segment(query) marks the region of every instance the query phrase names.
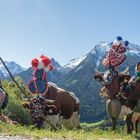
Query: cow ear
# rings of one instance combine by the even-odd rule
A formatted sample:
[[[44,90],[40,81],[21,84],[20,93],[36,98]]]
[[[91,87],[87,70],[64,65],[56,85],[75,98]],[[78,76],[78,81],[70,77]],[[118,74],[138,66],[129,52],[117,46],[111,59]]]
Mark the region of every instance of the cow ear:
[[[102,81],[103,79],[104,72],[101,72],[96,69],[94,69],[95,75],[93,75],[93,78],[98,81]]]
[[[98,81],[102,81],[103,77],[102,79],[102,75],[94,75],[93,78]]]

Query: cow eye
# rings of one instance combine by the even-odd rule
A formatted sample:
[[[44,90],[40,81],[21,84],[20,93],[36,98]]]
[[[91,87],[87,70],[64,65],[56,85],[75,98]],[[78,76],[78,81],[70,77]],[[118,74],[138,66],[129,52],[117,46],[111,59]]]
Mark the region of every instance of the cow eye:
[[[97,81],[101,81],[100,78],[97,78]]]

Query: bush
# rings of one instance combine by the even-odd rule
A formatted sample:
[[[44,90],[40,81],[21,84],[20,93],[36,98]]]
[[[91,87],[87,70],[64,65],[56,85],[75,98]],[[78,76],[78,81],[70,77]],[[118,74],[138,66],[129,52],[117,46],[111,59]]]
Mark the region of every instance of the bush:
[[[9,97],[9,101],[7,107],[2,112],[3,114],[7,116],[13,120],[17,121],[22,124],[29,125],[27,124],[31,124],[31,118],[29,112],[23,108],[22,103],[23,98],[24,100],[24,96],[21,92],[13,82],[10,82],[5,80],[4,82],[3,80],[3,86],[6,92],[8,93]],[[22,78],[17,78],[16,81],[20,84],[18,85],[22,84],[22,86],[20,86],[23,90],[23,91],[27,92],[26,87],[22,80],[20,79]]]

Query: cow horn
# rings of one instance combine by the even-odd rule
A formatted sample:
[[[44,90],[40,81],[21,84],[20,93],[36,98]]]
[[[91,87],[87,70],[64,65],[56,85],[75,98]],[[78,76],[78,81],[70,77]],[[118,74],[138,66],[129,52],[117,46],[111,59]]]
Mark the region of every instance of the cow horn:
[[[119,72],[119,75],[124,75],[129,74],[129,66],[127,67],[121,72]]]
[[[95,68],[94,70],[96,74],[103,75],[104,73],[105,72],[101,72],[99,71]]]
[[[56,100],[49,99],[45,99],[46,103],[54,103]]]

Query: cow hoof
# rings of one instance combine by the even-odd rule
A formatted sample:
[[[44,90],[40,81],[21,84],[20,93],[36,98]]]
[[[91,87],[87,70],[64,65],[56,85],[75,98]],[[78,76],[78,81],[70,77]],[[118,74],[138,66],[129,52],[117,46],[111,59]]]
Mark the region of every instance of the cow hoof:
[[[132,131],[127,131],[127,134],[132,134]]]
[[[83,129],[83,128],[80,124],[75,128],[79,129]]]

